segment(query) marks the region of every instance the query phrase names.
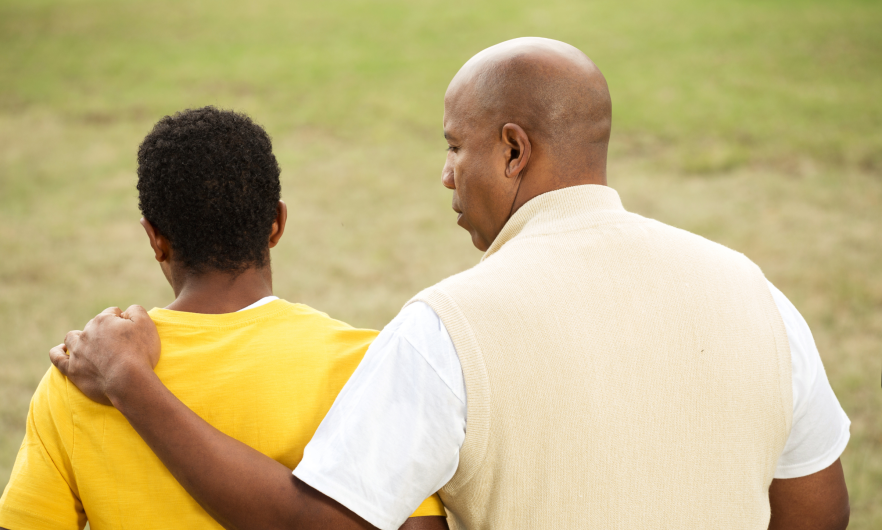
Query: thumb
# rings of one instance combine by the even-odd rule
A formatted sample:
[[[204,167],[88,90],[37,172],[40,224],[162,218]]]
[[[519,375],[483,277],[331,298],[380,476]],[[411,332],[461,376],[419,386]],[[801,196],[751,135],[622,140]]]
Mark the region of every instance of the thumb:
[[[68,371],[70,359],[66,351],[66,347],[63,343],[49,350],[49,356],[52,363],[62,374],[66,376],[68,375]]]
[[[99,314],[107,314],[115,316],[121,316],[121,310],[117,307],[108,307]]]

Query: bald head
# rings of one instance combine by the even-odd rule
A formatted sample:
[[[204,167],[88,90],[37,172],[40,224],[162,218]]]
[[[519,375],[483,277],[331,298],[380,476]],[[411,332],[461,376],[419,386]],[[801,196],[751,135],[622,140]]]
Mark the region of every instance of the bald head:
[[[528,37],[507,41],[485,49],[470,59],[455,76],[448,89],[446,102],[452,112],[464,112],[477,127],[499,130],[506,122],[520,125],[530,136],[534,149],[552,158],[558,173],[570,173],[586,166],[606,163],[606,148],[609,139],[611,122],[611,103],[606,81],[598,68],[585,54],[571,45],[551,39]]]
[[[470,232],[476,248],[486,250],[512,215],[524,204],[541,194],[571,186],[586,184],[606,184],[606,162],[611,120],[611,103],[605,79],[591,60],[579,50],[563,42],[538,38],[522,38],[501,43],[477,54],[462,67],[451,82],[445,97],[444,129],[449,148],[442,174],[442,184],[453,191],[453,208],[459,215],[458,224]]]

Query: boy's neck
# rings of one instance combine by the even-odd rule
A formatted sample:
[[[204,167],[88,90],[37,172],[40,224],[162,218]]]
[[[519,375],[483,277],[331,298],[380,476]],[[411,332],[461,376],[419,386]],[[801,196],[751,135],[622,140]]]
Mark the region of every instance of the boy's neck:
[[[263,268],[250,268],[237,275],[214,271],[198,275],[185,275],[181,278],[170,278],[176,298],[166,309],[186,312],[208,314],[219,314],[236,312],[267,296],[272,296],[272,275],[269,267]]]

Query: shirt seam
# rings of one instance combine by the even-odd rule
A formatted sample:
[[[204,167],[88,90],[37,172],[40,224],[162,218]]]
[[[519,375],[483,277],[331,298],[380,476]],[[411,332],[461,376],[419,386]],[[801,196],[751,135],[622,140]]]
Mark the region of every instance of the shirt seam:
[[[76,446],[76,425],[72,403],[70,397],[70,385],[72,384],[68,378],[64,375],[65,383],[65,396],[66,404],[71,420],[71,450],[68,456],[71,467],[71,473],[74,474],[74,457]],[[74,491],[69,482],[68,485],[72,492]]]
[[[36,417],[34,420],[34,432],[42,451],[45,452],[48,459],[67,485],[72,492],[74,491],[69,482],[59,468],[58,464],[48,451],[45,443],[37,427]],[[67,384],[67,379],[65,376],[65,381]],[[50,370],[55,368],[51,366]],[[67,408],[70,412],[70,407]],[[71,422],[73,419],[71,415]],[[67,456],[71,459],[70,455]],[[53,423],[55,420],[53,417]]]
[[[37,427],[36,418],[34,418],[34,427],[33,431],[35,435],[41,452],[45,453],[45,457],[51,462],[52,466],[68,487],[72,494],[74,493],[74,489],[71,485],[68,479],[61,471],[58,464],[47,449],[47,447]],[[21,510],[25,513],[32,515],[40,515],[29,511]],[[65,376],[65,388],[68,381]],[[71,460],[71,466],[73,465],[71,456],[67,455]],[[9,509],[4,504],[3,509]],[[78,494],[73,496],[79,499]],[[49,369],[52,370],[56,368],[52,367]],[[67,408],[70,412],[70,407]],[[53,422],[55,421],[53,417]]]

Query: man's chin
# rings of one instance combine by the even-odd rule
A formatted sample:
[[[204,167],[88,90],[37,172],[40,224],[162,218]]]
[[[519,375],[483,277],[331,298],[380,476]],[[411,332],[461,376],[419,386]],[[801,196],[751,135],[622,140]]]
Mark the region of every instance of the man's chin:
[[[479,250],[485,253],[489,247],[489,245],[477,232],[473,230],[469,230],[472,240],[473,245]]]
[[[465,218],[464,214],[460,213],[457,219],[457,224],[465,230],[468,231],[471,236],[473,245],[480,251],[485,252],[489,247],[489,246],[484,239],[468,222]]]

